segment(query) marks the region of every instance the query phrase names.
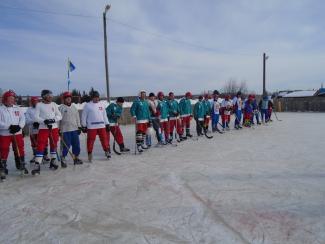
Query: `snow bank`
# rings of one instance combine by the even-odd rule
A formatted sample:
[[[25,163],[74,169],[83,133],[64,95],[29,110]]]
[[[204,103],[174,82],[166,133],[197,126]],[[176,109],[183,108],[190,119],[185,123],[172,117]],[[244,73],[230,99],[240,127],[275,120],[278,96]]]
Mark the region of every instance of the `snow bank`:
[[[315,95],[316,91],[295,91],[297,92],[293,92],[283,95],[283,97],[310,97]]]

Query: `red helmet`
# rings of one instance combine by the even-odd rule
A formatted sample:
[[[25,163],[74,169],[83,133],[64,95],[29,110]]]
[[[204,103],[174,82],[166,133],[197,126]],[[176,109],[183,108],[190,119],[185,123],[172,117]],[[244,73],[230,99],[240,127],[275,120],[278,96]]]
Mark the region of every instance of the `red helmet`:
[[[8,97],[12,96],[15,97],[16,97],[16,95],[14,91],[10,90],[8,91],[6,91],[2,96],[2,103],[5,103],[7,101]]]
[[[255,94],[252,94],[252,98],[255,99]]]
[[[185,97],[193,98],[192,97],[192,96],[191,92],[186,92]]]
[[[251,93],[248,97],[248,100],[253,100],[254,97]]]
[[[39,100],[40,99],[36,96],[32,96],[30,99],[30,100],[32,104],[36,104]]]
[[[158,99],[160,97],[164,97],[164,93],[161,91],[159,91],[157,95]]]
[[[62,96],[64,99],[68,97],[72,97],[72,96],[71,92],[67,91],[63,93]]]

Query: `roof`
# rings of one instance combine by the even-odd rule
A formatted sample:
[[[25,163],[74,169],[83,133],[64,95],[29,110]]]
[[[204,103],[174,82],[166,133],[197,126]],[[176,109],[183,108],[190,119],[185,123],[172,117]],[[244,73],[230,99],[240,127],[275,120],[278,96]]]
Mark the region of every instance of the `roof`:
[[[317,92],[317,96],[325,96],[325,88],[320,88]]]
[[[287,98],[288,97],[311,97],[315,95],[316,91],[312,90],[310,91],[297,91],[289,93],[283,96],[283,97]]]
[[[277,96],[279,97],[283,97],[289,93],[288,91],[282,91],[280,92],[279,92]]]

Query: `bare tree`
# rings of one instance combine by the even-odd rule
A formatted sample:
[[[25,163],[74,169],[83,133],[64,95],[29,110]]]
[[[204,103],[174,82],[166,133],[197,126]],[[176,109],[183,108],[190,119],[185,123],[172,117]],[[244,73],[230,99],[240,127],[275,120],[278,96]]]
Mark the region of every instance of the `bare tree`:
[[[246,81],[243,81],[239,83],[236,81],[237,80],[232,78],[228,80],[223,87],[222,90],[223,93],[228,94],[232,96],[236,95],[237,92],[240,91],[244,94],[246,94],[248,90],[247,86]]]
[[[247,84],[245,80],[241,81],[241,82],[239,86],[239,89],[237,89],[243,93],[241,94],[247,94],[248,93],[248,89]]]

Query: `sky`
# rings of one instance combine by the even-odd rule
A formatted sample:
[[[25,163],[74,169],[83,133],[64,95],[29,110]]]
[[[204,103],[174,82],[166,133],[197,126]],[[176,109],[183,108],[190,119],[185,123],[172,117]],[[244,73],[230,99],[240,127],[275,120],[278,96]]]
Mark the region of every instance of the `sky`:
[[[88,91],[92,87],[106,95],[102,12],[106,4],[112,4],[108,14],[108,45],[110,84],[110,92],[112,96],[135,95],[139,90],[168,92],[173,91],[178,95],[190,90],[196,94],[208,90],[221,89],[228,80],[234,79],[239,82],[246,81],[249,91],[262,92],[262,56],[264,52],[270,57],[266,62],[266,86],[268,91],[288,89],[318,89],[325,80],[325,2],[321,0],[271,0],[265,1],[253,0],[97,0],[0,0],[0,86],[3,90],[13,89],[20,95],[38,95],[42,89],[51,89],[55,94],[67,90],[67,59],[70,58],[76,68],[71,74],[71,88]]]

